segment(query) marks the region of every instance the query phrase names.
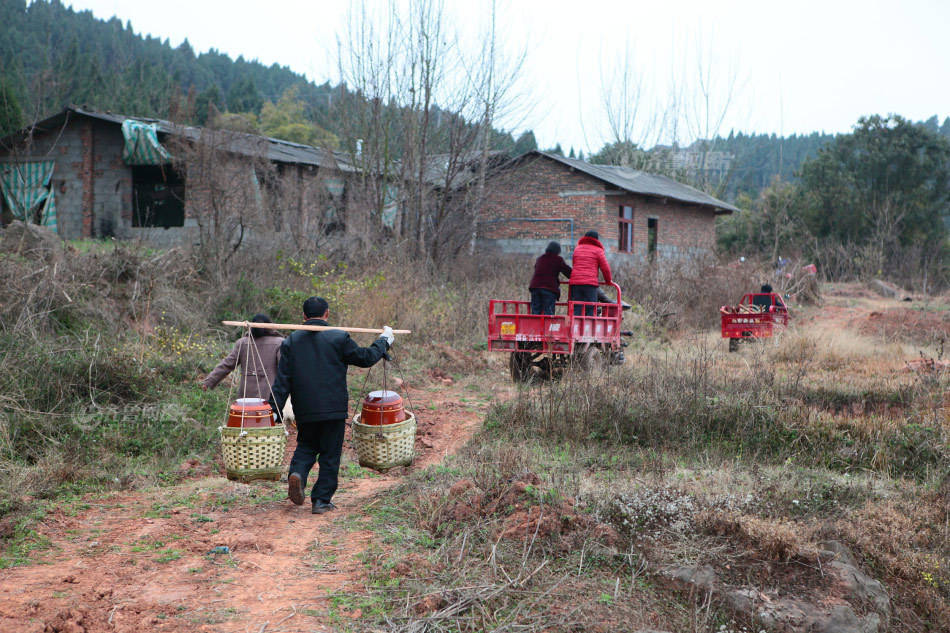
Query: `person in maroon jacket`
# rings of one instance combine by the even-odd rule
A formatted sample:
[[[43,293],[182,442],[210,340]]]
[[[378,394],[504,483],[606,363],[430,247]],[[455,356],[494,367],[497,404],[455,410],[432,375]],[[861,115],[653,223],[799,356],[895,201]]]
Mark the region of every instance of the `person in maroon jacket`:
[[[603,274],[604,281],[608,283],[612,281],[611,271],[605,255],[604,247],[599,240],[599,234],[595,231],[588,231],[578,242],[573,254],[573,270],[570,277],[570,299],[574,301],[593,302],[598,302],[599,279],[598,272]],[[585,315],[590,316],[594,315],[594,306],[585,306]],[[576,306],[574,312],[575,316],[580,314],[580,307]]]
[[[560,296],[559,274],[564,274],[568,279],[573,271],[560,255],[561,249],[559,242],[552,241],[547,246],[544,254],[537,258],[535,265],[534,274],[529,284],[529,289],[531,296],[531,314],[554,315],[556,303]]]

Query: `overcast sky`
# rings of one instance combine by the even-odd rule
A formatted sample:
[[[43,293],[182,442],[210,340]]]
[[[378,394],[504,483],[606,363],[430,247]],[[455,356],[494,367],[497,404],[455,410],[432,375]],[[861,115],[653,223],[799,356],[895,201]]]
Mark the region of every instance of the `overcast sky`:
[[[861,115],[895,112],[914,120],[950,115],[950,2],[935,0],[876,1],[800,0],[796,2],[668,0],[664,3],[623,0],[497,0],[502,18],[500,28],[509,52],[525,51],[525,59],[518,90],[527,106],[501,124],[508,130],[534,129],[540,145],[596,151],[609,136],[600,88],[628,52],[643,84],[643,111],[662,111],[672,93],[671,78],[680,86],[695,85],[701,66],[712,72],[713,114],[719,112],[730,84],[735,88],[720,131],[773,132],[780,134],[847,131]],[[336,35],[344,30],[348,3],[344,0],[163,0],[75,0],[68,3],[78,10],[90,8],[97,17],[130,20],[135,31],[169,39],[174,46],[187,38],[198,53],[213,47],[230,55],[285,65],[320,83],[335,79]],[[484,22],[491,0],[445,0],[448,17],[463,33]]]

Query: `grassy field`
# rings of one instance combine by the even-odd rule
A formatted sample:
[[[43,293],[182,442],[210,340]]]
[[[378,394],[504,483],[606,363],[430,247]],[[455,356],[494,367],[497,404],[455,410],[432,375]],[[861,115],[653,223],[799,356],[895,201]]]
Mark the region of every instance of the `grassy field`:
[[[227,390],[202,392],[195,383],[226,351],[237,334],[220,327],[219,320],[268,310],[276,319],[295,321],[303,297],[318,293],[330,299],[336,323],[398,326],[426,334],[399,340],[397,355],[410,383],[447,375],[479,401],[494,399],[482,427],[464,449],[380,495],[353,527],[372,531],[374,544],[360,555],[369,581],[340,608],[365,614],[340,629],[413,631],[578,630],[759,631],[761,627],[721,593],[677,580],[677,570],[709,568],[721,586],[752,588],[771,602],[792,598],[815,602],[834,596],[864,614],[871,608],[840,597],[822,567],[831,548],[845,548],[867,574],[884,584],[892,611],[880,631],[950,631],[950,424],[947,412],[948,372],[942,368],[950,308],[945,298],[921,298],[909,304],[875,298],[857,284],[826,287],[824,306],[797,308],[793,326],[781,336],[729,354],[715,330],[717,304],[733,301],[753,280],[715,267],[657,275],[636,269],[617,271],[635,305],[626,325],[636,332],[624,366],[593,373],[570,373],[559,381],[497,391],[509,381],[504,359],[483,353],[486,299],[524,296],[525,260],[445,271],[382,256],[361,267],[321,258],[306,261],[281,254],[237,266],[227,285],[213,284],[185,253],[95,243],[68,250],[56,264],[0,253],[0,274],[11,281],[0,289],[0,530],[4,545],[0,566],[23,565],[49,545],[34,528],[50,508],[83,507],[90,495],[174,485],[187,475],[182,463],[212,464]]]
[[[669,569],[711,567],[721,584],[754,588],[773,602],[790,597],[819,601],[835,593],[819,567],[828,548],[843,545],[889,593],[893,612],[881,631],[942,631],[950,627],[950,424],[947,417],[947,372],[908,371],[905,361],[922,355],[937,360],[942,350],[938,332],[922,332],[912,341],[881,340],[855,331],[878,306],[876,300],[853,301],[832,295],[823,309],[809,308],[796,314],[798,323],[781,337],[729,354],[714,333],[681,333],[662,346],[646,340],[629,352],[627,364],[602,375],[572,374],[560,382],[521,388],[513,399],[497,403],[470,447],[441,466],[416,475],[374,508],[376,529],[388,529],[401,546],[382,558],[383,577],[399,584],[390,594],[390,621],[408,630],[591,630],[748,631],[771,630],[719,597],[671,581]],[[855,312],[851,325],[830,320],[839,307]],[[497,365],[485,380],[502,379]]]

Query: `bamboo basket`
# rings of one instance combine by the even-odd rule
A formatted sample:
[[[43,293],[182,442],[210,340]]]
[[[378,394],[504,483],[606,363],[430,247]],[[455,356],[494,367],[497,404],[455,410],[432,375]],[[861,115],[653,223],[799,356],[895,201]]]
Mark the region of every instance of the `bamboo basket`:
[[[367,425],[360,422],[361,414],[357,413],[353,419],[353,430],[352,437],[360,465],[379,470],[410,465],[414,457],[414,449],[417,424],[414,415],[410,413],[408,418],[400,423],[384,425]]]
[[[283,424],[271,427],[245,428],[223,426],[219,428],[223,458],[228,479],[245,483],[256,479],[279,480],[284,470],[284,460],[287,438]]]

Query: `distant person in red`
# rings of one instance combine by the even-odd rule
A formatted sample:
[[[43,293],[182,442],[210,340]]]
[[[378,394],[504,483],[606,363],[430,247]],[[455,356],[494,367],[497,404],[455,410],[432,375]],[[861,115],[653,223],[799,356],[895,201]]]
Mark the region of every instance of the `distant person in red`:
[[[605,282],[610,283],[612,280],[611,271],[605,255],[605,250],[599,239],[599,234],[595,231],[588,231],[579,241],[574,251],[572,260],[573,268],[570,278],[570,299],[574,301],[598,302],[599,279],[598,272],[602,273]],[[585,315],[590,316],[594,315],[594,306],[585,306]],[[580,314],[580,307],[575,307],[574,315]]]
[[[535,265],[534,274],[529,284],[531,298],[530,314],[554,315],[556,303],[560,296],[560,288],[559,275],[564,274],[568,279],[573,271],[560,255],[561,249],[559,242],[552,241],[547,246],[544,254],[537,258]]]

